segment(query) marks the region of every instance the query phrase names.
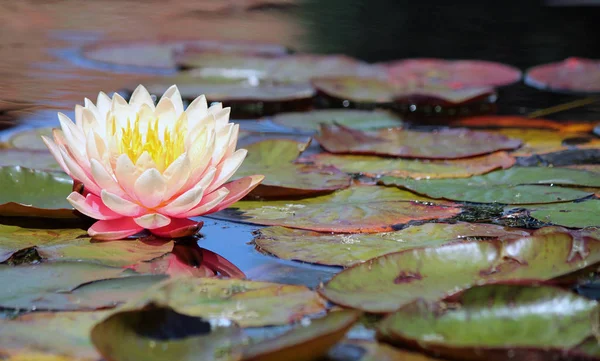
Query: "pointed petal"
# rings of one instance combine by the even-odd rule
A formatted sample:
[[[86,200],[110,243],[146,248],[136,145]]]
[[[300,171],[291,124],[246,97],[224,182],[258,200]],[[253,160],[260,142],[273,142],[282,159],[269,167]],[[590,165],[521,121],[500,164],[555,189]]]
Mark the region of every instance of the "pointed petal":
[[[117,159],[115,169],[115,176],[120,185],[127,194],[131,197],[135,195],[135,190],[134,185],[138,175],[140,174],[136,170],[136,166],[132,162],[126,154],[121,154]]]
[[[207,190],[209,193],[222,185],[231,178],[243,162],[247,154],[247,150],[243,149],[239,149],[230,157],[224,160],[222,164],[218,169],[218,173],[215,179],[212,183]]]
[[[137,170],[140,174],[149,169],[158,167],[156,165],[156,164],[148,152],[144,151],[135,162],[137,163],[135,165]]]
[[[98,110],[100,116],[98,119],[97,117],[98,121],[105,121],[107,115],[111,108],[111,104],[112,102],[111,98],[107,96],[104,92],[100,92],[98,95],[96,103],[96,107]]]
[[[261,183],[265,176],[262,175],[256,175],[252,176],[248,176],[225,184],[222,188],[225,188],[229,190],[227,197],[215,208],[208,211],[211,213],[217,212],[226,208],[233,204],[241,199],[249,193]]]
[[[159,205],[162,201],[167,188],[166,182],[164,178],[156,168],[152,168],[145,171],[139,176],[134,185],[134,190],[137,198],[146,208],[153,208]]]
[[[152,229],[159,228],[167,226],[171,223],[171,218],[161,214],[157,213],[151,213],[135,218],[134,220],[137,225],[146,229]]]
[[[75,180],[77,180],[84,184],[85,189],[95,194],[100,194],[100,189],[94,181],[90,179],[86,173],[78,163],[74,160],[73,160],[64,147],[59,146],[60,153],[66,166],[69,171],[69,175]]]
[[[200,95],[187,107],[186,112],[188,119],[190,129],[192,129],[198,125],[200,121],[205,118],[208,113],[207,111],[208,109],[206,99],[204,95]]]
[[[158,211],[167,215],[175,217],[190,210],[192,208],[198,205],[202,199],[204,188],[200,187],[195,187],[180,195],[172,201],[165,206],[159,209]]]
[[[190,217],[199,216],[205,214],[212,209],[216,208],[227,196],[229,192],[226,188],[221,188],[205,196],[202,200],[199,205],[193,208],[189,211],[179,215],[179,217]]]
[[[134,91],[131,96],[129,102],[132,107],[137,110],[143,105],[147,105],[150,109],[154,110],[155,106],[152,97],[148,91],[144,86],[140,84]]]
[[[72,192],[67,198],[67,201],[78,211],[92,218],[99,220],[108,220],[122,218],[123,216],[114,212],[104,205],[99,197],[89,193],[86,197],[76,192]]]
[[[221,128],[222,129],[217,130],[216,137],[215,145],[213,151],[211,163],[215,165],[220,163],[222,161],[225,154],[234,130],[234,124],[227,124],[226,126]]]
[[[231,109],[232,108],[228,107],[222,109],[214,114],[214,115],[216,122],[216,128],[219,129],[225,126],[229,123],[230,113],[231,113]]]
[[[164,227],[156,228],[151,230],[151,233],[157,236],[167,238],[178,238],[192,236],[196,234],[203,226],[203,222],[201,221],[199,222],[184,218],[172,218],[170,224]]]
[[[99,162],[95,159],[91,159],[91,171],[93,178],[95,182],[100,188],[108,191],[120,197],[122,197],[126,194],[111,174],[109,174],[105,167]]]
[[[56,160],[59,165],[67,174],[71,175],[69,170],[64,161],[58,147],[52,140],[45,136],[42,136],[42,139],[48,148],[50,152]]]
[[[163,133],[166,128],[174,125],[178,118],[174,105],[171,99],[163,96],[160,100],[156,107],[155,114],[158,118],[158,126],[159,134],[163,134]]]
[[[105,190],[101,190],[101,196],[102,202],[109,208],[113,211],[124,216],[133,217],[139,216],[145,212],[145,209],[139,205],[135,203],[120,197],[116,195]]]
[[[95,239],[102,240],[113,240],[122,239],[135,234],[143,230],[143,228],[139,226],[130,218],[118,218],[120,219],[108,220],[101,220],[93,224],[88,230],[88,234]]]
[[[164,199],[167,200],[171,198],[180,191],[187,181],[189,177],[191,168],[189,158],[186,153],[181,155],[172,163],[169,166],[163,173],[163,177],[165,178],[167,185],[167,189],[164,195]]]
[[[175,110],[177,118],[178,117],[184,112],[183,106],[183,102],[179,91],[176,85],[172,85],[163,95],[162,98],[169,98],[171,101]]]

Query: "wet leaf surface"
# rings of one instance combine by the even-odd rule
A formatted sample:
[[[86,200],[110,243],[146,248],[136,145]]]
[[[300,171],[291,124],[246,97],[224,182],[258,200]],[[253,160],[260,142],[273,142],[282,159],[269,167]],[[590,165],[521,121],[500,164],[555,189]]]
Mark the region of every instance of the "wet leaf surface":
[[[574,228],[595,227],[600,227],[600,200],[596,199],[591,199],[583,202],[533,205],[529,205],[523,208],[528,210],[531,217],[535,218],[543,222],[551,223],[557,225]]]
[[[482,203],[524,204],[564,202],[584,198],[592,194],[579,189],[560,187],[561,186],[588,187],[600,187],[600,179],[593,173],[585,171],[560,168],[540,167],[513,167],[506,170],[499,170],[483,175],[460,179],[425,179],[419,180],[386,176],[381,178],[380,182],[386,185],[393,185],[435,198]]]
[[[520,146],[521,142],[501,135],[464,129],[451,129],[434,132],[423,132],[404,130],[399,128],[382,130],[375,132],[364,132],[337,125],[321,125],[321,132],[316,138],[324,149],[332,153],[361,154],[430,159],[453,159],[469,157],[490,153],[500,150],[514,149]]]
[[[242,165],[235,174],[235,179],[258,174],[267,175],[259,186],[253,190],[252,194],[260,196],[279,196],[302,195],[332,191],[349,187],[352,179],[347,175],[334,168],[297,164],[293,163],[300,154],[307,148],[310,143],[284,139],[273,139],[258,142],[244,147],[248,150],[248,154]]]
[[[442,302],[432,303],[418,302],[404,307],[383,321],[385,332],[396,342],[421,348],[450,358],[475,360],[520,359],[571,359],[575,354],[569,355],[578,344],[593,335],[597,326],[598,308],[597,302],[558,288],[493,285],[474,288],[466,291],[459,298],[458,303],[450,302]]]
[[[298,320],[307,315],[319,313],[325,310],[325,302],[313,291],[304,286],[287,285],[263,282],[238,280],[234,279],[194,278],[176,278],[156,286],[137,299],[125,305],[125,309],[139,309],[151,303],[155,303],[173,308],[177,312],[190,316],[203,317],[209,319],[231,319],[243,327],[257,327],[271,325],[283,325]]]
[[[9,166],[19,166],[32,169],[47,171],[55,171],[62,172],[62,169],[56,161],[54,157],[48,152],[42,151],[34,151],[11,149],[0,149],[0,167]]]
[[[351,310],[332,312],[322,318],[310,320],[310,324],[306,325],[300,324],[288,332],[278,337],[270,339],[251,345],[244,350],[243,356],[243,360],[248,361],[274,361],[281,360],[300,361],[317,360],[326,355],[328,350],[335,344],[343,338],[346,333],[358,319],[360,313]]]
[[[52,127],[44,127],[40,128],[29,129],[14,133],[9,139],[7,143],[9,147],[19,149],[25,150],[29,150],[42,151],[47,152],[48,150],[47,146],[43,142],[41,136],[52,137]]]
[[[395,93],[395,89],[389,82],[380,79],[353,77],[340,77],[338,78],[329,77],[325,78],[319,78],[312,81],[313,86],[319,91],[329,96],[339,99],[362,103],[373,103],[380,104],[393,102]]]
[[[319,290],[322,295],[331,301],[340,305],[377,313],[391,312],[418,299],[432,301],[447,297],[475,285],[498,282],[523,282],[528,283],[544,281],[579,270],[600,261],[600,238],[557,227],[548,227],[535,231],[532,236],[506,240],[463,241],[433,248],[419,248],[385,255],[354,266],[343,271],[335,276]]]
[[[99,361],[101,357],[93,346],[89,338],[89,333],[94,325],[109,315],[110,311],[96,311],[94,312],[39,312],[22,315],[12,319],[0,319],[0,354],[14,356],[14,360],[67,361],[73,360],[82,361]]]
[[[320,128],[320,124],[338,124],[355,129],[363,130],[381,128],[398,127],[402,125],[401,119],[397,116],[390,112],[376,110],[372,111],[344,109],[326,109],[322,110],[315,110],[304,112],[281,113],[276,115],[271,118],[274,123],[290,128],[311,131],[316,131]]]
[[[569,149],[591,149],[600,148],[600,139],[590,134],[578,132],[566,132],[543,129],[533,129],[507,128],[489,131],[512,138],[521,140],[524,144],[520,148],[510,153],[514,156],[530,156],[536,154],[544,154],[561,151]],[[577,139],[582,140],[575,144],[569,145],[569,140]]]
[[[526,84],[539,89],[544,89],[562,92],[565,91],[581,93],[592,92],[600,92],[600,64],[597,60],[572,57],[559,62],[540,65],[533,67],[527,71],[525,81]]]
[[[20,216],[62,218],[70,218],[74,217],[71,205],[66,201],[66,197],[71,193],[73,183],[71,178],[64,174],[56,172],[43,172],[17,166],[0,167],[0,182],[2,186],[0,193],[0,215],[7,216]]]
[[[151,307],[141,310],[128,310],[112,314],[93,328],[91,332],[91,340],[99,352],[108,360],[114,361],[155,360],[199,360],[232,361],[240,359],[240,346],[244,341],[244,337],[240,328],[234,325],[225,327],[213,325],[203,319],[179,314],[168,308],[162,307]]]
[[[397,349],[386,344],[369,341],[359,340],[348,340],[338,344],[330,350],[327,361],[436,361],[441,359],[435,358],[435,359],[418,353]]]
[[[504,169],[509,168],[515,163],[515,159],[505,152],[496,152],[488,155],[456,160],[428,160],[388,158],[373,156],[349,155],[341,155],[322,153],[301,159],[304,161],[323,166],[332,166],[344,172],[354,174],[362,174],[373,177],[388,175],[398,177],[408,177],[417,179],[448,178],[463,178],[487,173],[500,168]]]
[[[421,247],[435,247],[463,240],[475,240],[504,239],[528,236],[531,232],[521,229],[504,227],[487,224],[480,224],[458,223],[453,224],[437,223],[426,224],[408,227],[399,231],[371,234],[332,234],[293,229],[282,227],[269,227],[258,230],[258,236],[254,241],[258,249],[274,255],[280,258],[320,264],[339,266],[350,266],[386,254]]]
[[[395,226],[418,220],[445,219],[458,214],[462,211],[456,204],[447,202],[428,203],[432,200],[408,192],[390,187],[364,186],[356,186],[327,195],[297,200],[243,201],[237,203],[231,208],[222,212],[222,215],[253,223],[267,225],[277,225],[309,230],[329,232],[362,233],[373,233],[393,230]]]
[[[594,123],[586,123],[563,121],[557,121],[545,119],[538,119],[515,115],[488,115],[486,116],[481,116],[462,118],[451,121],[453,126],[476,128],[518,128],[523,131],[527,129],[549,129],[557,131],[570,132],[575,132],[588,133],[592,131],[594,127]]]

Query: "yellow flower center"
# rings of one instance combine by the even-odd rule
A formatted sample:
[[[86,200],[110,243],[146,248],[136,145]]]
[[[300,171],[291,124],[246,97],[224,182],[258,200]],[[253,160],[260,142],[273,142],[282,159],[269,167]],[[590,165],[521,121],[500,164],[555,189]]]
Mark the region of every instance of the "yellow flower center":
[[[138,114],[133,124],[128,120],[126,128],[122,128],[122,133],[120,141],[118,144],[120,153],[128,155],[131,160],[135,163],[144,152],[148,153],[155,163],[158,170],[162,172],[176,159],[185,152],[185,138],[187,131],[187,122],[185,116],[180,117],[175,123],[173,127],[165,127],[161,138],[160,134],[158,117],[143,123],[147,123],[147,128],[145,132],[141,128],[140,114]],[[116,131],[115,123],[113,120],[113,135]]]

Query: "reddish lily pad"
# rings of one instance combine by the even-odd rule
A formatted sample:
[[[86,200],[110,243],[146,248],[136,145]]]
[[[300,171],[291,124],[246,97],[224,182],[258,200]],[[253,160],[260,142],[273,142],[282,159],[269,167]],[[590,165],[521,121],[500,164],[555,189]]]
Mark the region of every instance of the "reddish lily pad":
[[[38,312],[21,315],[13,319],[6,319],[0,318],[0,354],[7,356],[9,360],[50,361],[99,361],[101,357],[90,342],[89,334],[94,325],[109,315],[110,311],[96,311],[94,312]]]
[[[241,347],[245,340],[242,330],[233,324],[226,327],[214,325],[202,319],[179,314],[168,308],[162,307],[150,307],[142,310],[130,310],[114,313],[93,327],[90,337],[95,347],[105,359],[114,361],[143,360],[153,361],[166,360],[199,361],[203,360],[226,361],[236,361],[240,359]]]
[[[539,129],[549,129],[557,131],[570,132],[577,132],[588,133],[593,130],[595,124],[589,123],[567,122],[559,122],[551,120],[531,118],[523,116],[505,115],[489,115],[487,116],[481,116],[457,119],[452,122],[453,126],[467,127],[472,128],[500,128]]]
[[[325,76],[354,76],[376,78],[385,78],[385,73],[381,67],[361,62],[355,59],[342,55],[326,55],[304,54],[298,54],[279,58],[268,78],[280,82],[308,82],[312,79]]]
[[[358,319],[360,313],[352,310],[339,311],[333,312],[322,318],[310,320],[310,324],[305,326],[301,324],[281,336],[251,345],[244,350],[243,355],[243,360],[248,361],[274,361],[285,360],[294,361],[315,360],[320,359],[327,354],[328,350],[335,344],[342,339],[347,332]]]
[[[280,258],[306,262],[345,267],[364,262],[370,259],[390,253],[416,248],[441,246],[447,244],[463,240],[520,238],[527,236],[531,233],[521,229],[502,227],[497,225],[460,223],[451,224],[439,223],[427,223],[427,224],[409,227],[399,231],[373,234],[334,234],[322,233],[279,227],[268,227],[259,230],[254,242],[259,249],[275,255]]]
[[[521,77],[521,71],[513,67],[499,63],[476,60],[446,60],[438,59],[419,58],[396,61],[383,64],[387,69],[390,80],[404,84],[412,84],[418,86],[436,86],[451,89],[504,86],[519,81]]]
[[[371,233],[389,231],[393,230],[394,226],[417,220],[443,219],[452,217],[460,213],[461,209],[455,203],[445,202],[430,203],[430,199],[421,197],[409,192],[393,188],[370,186],[356,186],[327,195],[297,200],[243,201],[237,203],[223,214],[226,215],[241,211],[241,219],[246,222],[267,225],[278,225],[295,228],[327,232],[362,233]],[[238,219],[239,215],[232,215]]]
[[[75,218],[71,204],[66,201],[66,197],[71,193],[73,181],[68,175],[57,172],[47,172],[34,170],[17,166],[0,167],[0,183],[3,187],[0,191],[0,215],[7,216],[22,216],[56,218]]]
[[[62,169],[53,156],[47,151],[33,151],[13,149],[0,149],[0,167],[9,166],[20,166],[26,168],[47,171],[55,171],[62,172]]]
[[[421,349],[447,358],[472,360],[529,359],[574,359],[585,358],[581,351],[575,349],[579,344],[596,334],[598,308],[598,303],[568,291],[552,287],[535,287],[500,285],[490,285],[471,289],[464,292],[456,302],[437,302],[433,303],[419,302],[406,306],[383,321],[385,332],[398,343]]]
[[[523,207],[529,211],[530,216],[543,222],[573,228],[600,227],[600,200],[596,199],[591,199],[584,202],[530,205]]]
[[[418,299],[433,301],[444,298],[476,285],[500,282],[541,282],[585,268],[600,261],[600,239],[591,237],[587,234],[556,227],[538,229],[532,236],[505,240],[487,240],[458,242],[434,248],[419,248],[385,255],[351,267],[334,276],[319,292],[329,300],[340,305],[377,313],[392,312]]]
[[[545,89],[562,92],[593,93],[600,92],[600,61],[598,60],[570,57],[561,62],[540,65],[532,68],[527,71],[525,81],[526,84],[539,89]]]
[[[310,142],[301,142],[288,139],[269,139],[245,146],[249,153],[241,167],[236,171],[235,178],[259,174],[264,174],[265,178],[259,186],[253,190],[252,194],[260,196],[284,196],[305,195],[328,192],[349,187],[351,183],[351,177],[333,167],[323,167],[293,163],[300,154],[309,146]]]
[[[528,156],[536,154],[545,154],[570,149],[591,149],[600,148],[600,139],[587,133],[558,131],[542,129],[531,129],[507,128],[506,129],[492,130],[489,131],[512,138],[521,140],[523,143],[522,147],[512,152],[512,156]],[[569,139],[578,139],[577,144],[569,144]]]
[[[365,132],[338,125],[321,125],[321,133],[316,138],[324,149],[332,153],[360,154],[431,159],[453,159],[469,157],[491,153],[496,151],[514,149],[520,146],[521,142],[501,135],[464,129],[456,129],[442,130],[435,132],[422,132],[406,130],[399,128],[382,130],[375,132]]]
[[[484,174],[497,169],[507,169],[514,165],[516,160],[505,152],[496,152],[491,154],[464,159],[444,160],[397,159],[372,156],[350,155],[341,155],[322,153],[300,160],[322,166],[332,166],[344,172],[352,174],[362,174],[373,177],[378,177],[384,175],[399,177],[408,177],[417,179],[452,178],[465,178],[474,175]]]
[[[307,112],[295,112],[278,114],[272,117],[272,121],[277,124],[291,128],[309,131],[317,131],[321,124],[338,124],[360,130],[365,129],[387,128],[400,126],[402,122],[398,116],[390,112],[377,110],[371,111],[348,109],[326,109],[324,110],[315,110]]]
[[[177,312],[186,315],[216,320],[226,318],[234,321],[243,327],[257,327],[269,325],[282,325],[298,320],[307,315],[319,313],[325,310],[325,302],[313,291],[304,286],[288,285],[231,279],[201,278],[180,277],[165,282],[148,291],[138,299],[122,306],[126,309],[139,309],[153,303],[171,307]]]
[[[8,140],[8,146],[12,148],[27,150],[43,151],[47,152],[48,148],[42,140],[41,136],[52,137],[52,127],[45,127],[43,128],[39,128],[29,129],[14,133]]]
[[[499,170],[483,175],[457,179],[424,179],[418,180],[385,176],[381,178],[380,182],[387,185],[393,185],[435,198],[482,203],[525,204],[564,202],[584,198],[592,194],[584,191],[560,186],[589,187],[600,187],[600,180],[594,173],[585,171],[561,168],[537,167],[515,167],[505,170]]]

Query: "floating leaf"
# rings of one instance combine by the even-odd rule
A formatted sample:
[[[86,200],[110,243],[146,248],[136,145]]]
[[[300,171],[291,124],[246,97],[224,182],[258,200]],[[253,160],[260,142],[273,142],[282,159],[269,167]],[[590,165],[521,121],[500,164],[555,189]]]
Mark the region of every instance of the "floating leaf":
[[[385,255],[351,267],[334,276],[319,292],[331,301],[341,305],[377,313],[391,312],[418,299],[433,301],[449,296],[475,285],[505,281],[516,282],[525,282],[544,281],[582,269],[600,261],[600,240],[587,234],[563,229],[558,227],[548,227],[535,231],[532,236],[505,240],[487,240],[458,242],[438,247],[413,249]]]
[[[65,361],[69,360],[86,361],[97,361],[102,359],[89,340],[89,334],[93,326],[107,316],[111,311],[97,311],[93,312],[54,312],[50,313],[38,312],[21,315],[13,319],[0,319],[0,354],[14,356],[14,360]]]
[[[75,217],[71,206],[65,198],[71,193],[73,181],[68,175],[56,172],[44,172],[16,166],[0,167],[0,183],[3,187],[0,191],[0,215],[7,216],[24,216],[58,218],[68,218]]]
[[[365,129],[370,129],[396,127],[400,126],[402,122],[398,116],[390,112],[377,110],[378,111],[371,111],[347,109],[326,109],[324,110],[316,110],[305,112],[295,112],[278,114],[272,117],[272,121],[277,124],[287,127],[309,131],[317,131],[321,124],[338,124],[360,130]]]
[[[373,156],[349,155],[341,155],[322,153],[302,159],[303,162],[311,162],[317,165],[326,166],[332,166],[346,173],[362,174],[373,177],[387,175],[399,177],[422,178],[462,178],[486,173],[499,168],[506,169],[514,165],[515,159],[505,152],[496,152],[488,155],[456,160],[429,160],[407,159],[388,158]]]
[[[269,227],[258,230],[259,235],[254,241],[259,249],[275,255],[280,258],[327,265],[348,266],[366,261],[379,256],[408,249],[424,247],[434,247],[462,240],[475,239],[503,239],[529,236],[529,232],[520,229],[503,227],[497,225],[460,223],[451,224],[439,223],[429,223],[421,225],[408,227],[399,231],[373,234],[331,234],[292,229],[281,227]]]
[[[360,340],[349,340],[338,344],[330,350],[327,361],[401,361],[441,361],[437,358],[433,359],[425,355],[398,349],[385,344],[370,341]]]
[[[514,167],[509,169],[495,171],[488,174],[459,179],[446,179],[418,180],[385,176],[381,178],[380,182],[386,185],[393,185],[435,198],[441,198],[453,200],[483,203],[523,204],[563,202],[583,198],[591,195],[591,193],[570,188],[558,187],[559,185],[572,186],[600,187],[600,179],[594,173],[578,170],[559,168],[535,167]]]
[[[131,310],[119,312],[111,315],[101,322],[94,326],[91,332],[91,339],[95,347],[107,360],[116,361],[141,360],[155,361],[162,360],[202,361],[206,360],[225,361],[240,360],[241,346],[244,341],[244,337],[240,328],[233,325],[226,327],[214,326],[202,319],[179,314],[168,308],[160,307],[153,307],[142,310]]]
[[[0,286],[4,291],[0,296],[0,307],[34,310],[44,310],[54,303],[52,299],[54,294],[71,292],[81,285],[89,282],[125,276],[123,269],[96,264],[79,262],[54,262],[34,265],[8,266],[0,264]],[[61,309],[77,309],[77,305],[73,303]],[[45,296],[49,298],[47,303]]]
[[[570,57],[561,62],[540,65],[532,68],[527,71],[525,81],[526,84],[539,89],[547,89],[556,91],[585,92],[600,92],[600,62],[596,60],[573,57]]]
[[[474,128],[519,128],[519,130],[528,129],[549,129],[557,131],[570,132],[577,132],[588,133],[593,130],[595,124],[589,123],[567,122],[561,122],[545,119],[530,118],[525,116],[507,115],[488,115],[486,116],[480,116],[464,118],[460,118],[452,121],[452,125],[456,126]]]
[[[13,148],[27,150],[43,151],[47,152],[48,148],[42,140],[42,136],[52,137],[52,129],[54,128],[48,127],[40,128],[29,129],[14,133],[8,140],[8,145]]]
[[[600,148],[600,139],[590,134],[574,132],[562,132],[544,129],[531,129],[507,128],[506,129],[492,130],[489,131],[512,138],[521,140],[523,143],[522,147],[510,153],[515,156],[530,156],[536,154],[545,154],[570,149],[591,149]],[[568,145],[570,140],[573,145]],[[574,144],[571,140],[577,140]]]
[[[244,162],[235,174],[236,178],[258,174],[266,175],[265,180],[251,193],[261,196],[276,196],[307,195],[313,193],[326,192],[349,187],[352,179],[347,175],[334,168],[320,167],[293,163],[300,154],[307,148],[310,143],[284,139],[268,139],[244,147],[248,150],[248,155]]]
[[[587,338],[594,335],[598,325],[598,303],[562,289],[550,287],[532,287],[501,285],[491,285],[471,289],[464,292],[456,303],[437,302],[433,303],[418,302],[404,307],[383,321],[385,330],[395,341],[454,359],[482,360],[517,359],[566,359],[573,349]]]
[[[449,60],[425,58],[417,58],[395,61],[382,64],[386,67],[391,80],[395,82],[413,84],[421,86],[435,86],[453,89],[480,87],[494,87],[506,85],[519,81],[522,75],[519,69],[504,64],[478,60]]]
[[[437,159],[452,159],[470,157],[494,152],[500,150],[516,149],[522,142],[504,136],[490,133],[463,129],[450,129],[433,132],[423,132],[406,130],[398,128],[382,130],[375,132],[364,132],[339,125],[321,125],[321,135],[316,137],[323,148],[332,153],[342,153],[376,155],[416,158]]]
[[[363,103],[375,103],[377,104],[393,102],[395,90],[391,84],[384,80],[379,79],[355,77],[350,76],[348,77],[340,77],[336,78],[332,77],[314,79],[312,82],[313,86],[319,91],[337,99],[346,100]]]
[[[256,327],[270,325],[282,325],[300,319],[306,315],[318,313],[325,309],[325,303],[317,294],[304,286],[286,285],[273,283],[238,280],[234,279],[194,278],[176,278],[166,282],[150,290],[140,298],[125,305],[126,309],[138,309],[152,303],[156,303],[173,308],[177,312],[187,315],[215,319],[229,318],[244,327]]]
[[[97,263],[112,266],[125,266],[159,257],[173,250],[173,241],[143,239],[116,241],[92,241],[82,229],[47,229],[23,228],[16,226],[0,225],[0,262],[4,261],[16,251],[35,246],[39,255],[43,258],[50,260],[75,261],[83,261]]]
[[[243,360],[248,361],[275,361],[282,360],[297,361],[314,360],[321,359],[333,345],[343,338],[347,332],[357,320],[360,314],[358,312],[350,310],[332,312],[323,318],[311,320],[309,325],[299,325],[281,336],[251,345],[244,350],[243,356]]]
[[[370,186],[355,186],[332,194],[316,197],[296,200],[258,201],[242,201],[237,203],[231,208],[225,211],[224,216],[237,211],[241,212],[243,221],[266,225],[278,225],[296,228],[327,232],[368,233],[380,232],[393,230],[394,226],[407,223],[414,220],[425,220],[450,218],[460,213],[461,209],[452,203],[446,202],[431,204],[430,199],[421,197],[409,192],[393,188]]]
[[[522,208],[529,210],[530,216],[540,221],[557,225],[574,228],[595,227],[600,227],[600,200],[596,199],[592,199],[583,202],[550,204],[530,205]]]
[[[62,172],[62,169],[56,161],[54,157],[48,152],[40,151],[33,151],[13,149],[2,149],[0,152],[0,167],[9,166],[19,166],[27,168],[48,171],[58,171]]]

